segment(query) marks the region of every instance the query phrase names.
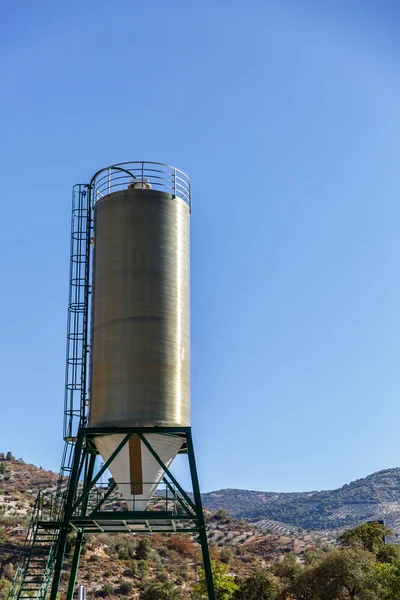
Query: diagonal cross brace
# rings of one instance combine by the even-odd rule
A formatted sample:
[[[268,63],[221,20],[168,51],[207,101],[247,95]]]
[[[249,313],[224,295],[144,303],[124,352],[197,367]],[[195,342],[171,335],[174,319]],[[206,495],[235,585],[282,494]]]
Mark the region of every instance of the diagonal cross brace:
[[[131,433],[128,433],[99,471],[96,476],[91,482],[86,490],[80,497],[71,510],[71,514],[73,514],[77,508],[90,493],[93,488],[97,482],[108,468],[114,459],[119,453],[129,440],[132,435]]]
[[[138,434],[141,440],[161,467],[171,480],[172,482],[192,508],[195,513],[197,514],[196,506],[195,505],[187,494],[180,485],[155,451],[150,444],[143,434],[139,433]]]
[[[114,481],[103,497],[92,511],[92,513],[97,513],[115,489],[117,487],[117,483]]]
[[[186,504],[185,504],[183,500],[179,495],[177,497],[175,491],[168,480],[164,477],[163,476],[163,481],[168,489],[170,490],[181,506],[189,516],[194,516],[194,518],[198,517],[197,516],[196,514],[194,515],[190,511]]]

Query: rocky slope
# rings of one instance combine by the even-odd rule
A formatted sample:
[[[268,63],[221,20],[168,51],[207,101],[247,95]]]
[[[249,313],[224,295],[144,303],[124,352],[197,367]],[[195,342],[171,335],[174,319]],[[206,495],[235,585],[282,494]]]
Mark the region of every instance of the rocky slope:
[[[138,598],[140,591],[146,583],[151,581],[172,582],[184,590],[190,590],[198,575],[198,569],[202,563],[199,545],[192,537],[177,534],[168,536],[155,535],[148,537],[147,548],[141,544],[145,538],[139,535],[108,534],[88,535],[83,551],[78,577],[78,583],[87,586],[88,598],[117,597]],[[288,528],[273,532],[265,532],[245,521],[230,517],[223,511],[213,512],[205,511],[211,555],[214,560],[228,564],[231,573],[243,577],[258,568],[266,567],[284,553],[293,552],[301,557],[306,549],[315,549],[322,543],[319,535],[306,532],[296,533]],[[32,506],[39,489],[54,490],[58,478],[56,474],[4,455],[0,453],[0,600],[5,599],[24,540]],[[62,575],[62,593],[68,582],[68,566],[70,565],[74,534],[70,538],[65,566],[66,570]]]

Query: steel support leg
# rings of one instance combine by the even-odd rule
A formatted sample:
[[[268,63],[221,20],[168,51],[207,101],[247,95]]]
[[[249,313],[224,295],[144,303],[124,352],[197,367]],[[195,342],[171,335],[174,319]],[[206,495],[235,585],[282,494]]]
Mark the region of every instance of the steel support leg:
[[[74,593],[81,552],[84,540],[84,536],[82,531],[79,531],[77,535],[74,551],[73,559],[71,567],[69,583],[67,593],[66,600],[72,600]],[[85,476],[83,493],[89,486],[92,481],[95,463],[96,459],[96,455],[93,453],[87,456],[87,466]],[[81,516],[85,516],[89,499],[87,496],[82,503],[81,512]]]
[[[59,536],[59,541],[57,547],[57,552],[52,585],[50,596],[50,600],[56,600],[57,596],[65,553],[67,538],[69,530],[69,524],[73,502],[76,492],[78,484],[81,460],[85,460],[85,456],[82,456],[82,452],[84,439],[84,434],[79,432],[76,444],[72,471],[65,508],[64,517]]]
[[[74,551],[73,559],[71,567],[69,583],[67,593],[66,600],[72,600],[74,593],[75,587],[78,568],[84,539],[83,531],[79,531],[77,535]]]
[[[209,600],[216,600],[211,563],[207,539],[204,517],[201,498],[193,445],[191,432],[187,432],[186,437],[189,463],[193,489],[193,492],[198,520],[200,541],[202,552],[205,575],[208,595]]]

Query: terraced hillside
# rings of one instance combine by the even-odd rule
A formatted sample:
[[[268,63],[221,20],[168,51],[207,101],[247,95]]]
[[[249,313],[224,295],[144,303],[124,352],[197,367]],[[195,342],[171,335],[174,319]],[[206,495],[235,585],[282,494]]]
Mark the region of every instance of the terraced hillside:
[[[400,532],[400,467],[381,471],[362,479],[357,480],[338,489],[333,490],[293,493],[277,493],[227,489],[208,493],[203,495],[204,504],[211,510],[215,511],[221,508],[227,509],[232,516],[249,520],[265,528],[283,532],[295,527],[312,531],[321,530],[334,530],[352,526],[364,521],[384,519],[387,525],[399,536]]]
[[[88,598],[138,598],[142,589],[148,584],[155,581],[174,584],[181,588],[187,597],[198,576],[198,570],[202,564],[199,546],[193,537],[176,534],[168,536],[155,535],[147,538],[137,535],[111,534],[87,535],[78,576],[78,583],[87,586]],[[211,512],[206,510],[206,520],[212,558],[216,561],[228,565],[231,573],[242,578],[258,568],[264,568],[276,561],[282,554],[293,552],[300,558],[307,549],[317,549],[320,545],[320,536],[306,532],[296,533],[288,530],[264,532],[246,521],[232,518],[225,511]],[[58,478],[56,474],[34,466],[0,453],[0,600],[5,600],[26,533],[32,506],[39,489],[54,490]],[[71,564],[74,533],[69,541],[65,568],[61,580],[61,598],[68,582],[68,568]]]

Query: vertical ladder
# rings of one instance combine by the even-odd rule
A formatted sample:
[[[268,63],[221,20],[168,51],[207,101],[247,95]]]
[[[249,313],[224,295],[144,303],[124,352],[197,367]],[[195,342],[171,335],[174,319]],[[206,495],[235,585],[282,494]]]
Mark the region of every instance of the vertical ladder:
[[[91,217],[90,190],[87,185],[77,184],[73,189],[71,235],[69,291],[67,330],[66,364],[65,387],[64,420],[64,439],[68,442],[76,441],[78,428],[85,425],[86,415],[87,385],[87,358],[89,350],[88,339],[90,268]]]
[[[65,506],[73,464],[78,429],[86,424],[87,388],[87,359],[89,350],[88,335],[90,313],[89,309],[90,279],[90,257],[92,222],[90,186],[84,184],[78,184],[73,187],[72,207],[70,265],[67,329],[66,363],[64,409],[64,424],[63,428],[65,444],[56,492],[51,501],[51,510],[44,519],[43,509],[45,495],[40,491],[35,503],[25,542],[15,576],[9,591],[8,600],[44,600],[54,572],[55,559],[65,510]],[[52,521],[52,529],[46,529],[46,520]]]

